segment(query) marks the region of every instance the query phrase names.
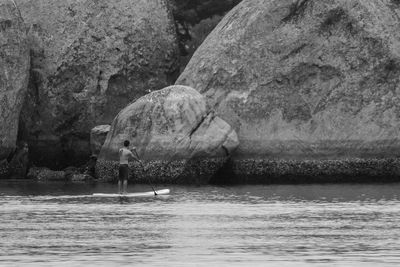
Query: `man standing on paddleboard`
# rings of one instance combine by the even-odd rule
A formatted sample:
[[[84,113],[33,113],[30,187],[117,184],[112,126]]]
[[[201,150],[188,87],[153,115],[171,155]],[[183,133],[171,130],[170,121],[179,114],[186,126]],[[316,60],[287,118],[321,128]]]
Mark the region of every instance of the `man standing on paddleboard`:
[[[134,146],[130,151],[129,147],[130,143],[127,139],[124,142],[124,147],[122,147],[119,151],[119,158],[120,160],[119,171],[118,190],[119,194],[126,194],[127,192],[127,186],[129,173],[129,169],[128,162],[129,164],[129,159],[132,159],[142,164],[140,160],[136,151],[136,149]],[[123,189],[121,192],[121,183],[123,185]]]

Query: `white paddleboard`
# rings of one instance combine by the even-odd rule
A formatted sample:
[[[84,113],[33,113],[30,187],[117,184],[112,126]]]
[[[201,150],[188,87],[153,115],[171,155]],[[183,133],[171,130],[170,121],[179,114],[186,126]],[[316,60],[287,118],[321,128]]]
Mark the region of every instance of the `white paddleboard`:
[[[150,191],[146,192],[142,192],[132,193],[122,194],[104,193],[95,193],[91,196],[96,197],[138,197],[155,196],[155,195],[154,191]],[[166,195],[170,193],[170,190],[168,189],[162,189],[160,190],[156,190],[157,195]]]

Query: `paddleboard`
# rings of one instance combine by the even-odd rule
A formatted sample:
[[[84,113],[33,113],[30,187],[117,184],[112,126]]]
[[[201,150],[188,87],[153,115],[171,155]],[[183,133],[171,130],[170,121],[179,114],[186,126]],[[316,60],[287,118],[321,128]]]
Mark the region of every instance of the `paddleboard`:
[[[122,194],[104,193],[95,193],[91,196],[96,197],[140,197],[155,196],[155,195],[154,191],[150,191],[146,192],[142,192],[132,193]],[[170,190],[168,189],[162,189],[160,190],[156,190],[157,195],[166,195],[170,193]]]

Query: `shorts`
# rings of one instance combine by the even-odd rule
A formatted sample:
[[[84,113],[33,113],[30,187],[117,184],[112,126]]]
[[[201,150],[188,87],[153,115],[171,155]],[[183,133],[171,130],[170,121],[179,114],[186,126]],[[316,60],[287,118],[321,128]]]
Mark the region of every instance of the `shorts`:
[[[127,164],[123,164],[119,166],[119,181],[123,181],[128,180],[129,172],[129,168]]]

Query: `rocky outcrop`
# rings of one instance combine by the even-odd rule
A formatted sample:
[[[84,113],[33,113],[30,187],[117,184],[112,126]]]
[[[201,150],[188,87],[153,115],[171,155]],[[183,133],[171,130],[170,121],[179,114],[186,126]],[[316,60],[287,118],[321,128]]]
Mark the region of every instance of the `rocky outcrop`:
[[[63,171],[56,171],[43,167],[32,167],[31,169],[30,167],[28,174],[28,178],[33,179],[40,181],[67,181],[66,178],[66,173]]]
[[[29,29],[28,34],[31,47],[32,63],[29,90],[29,99],[24,106],[22,122],[22,135],[29,140],[31,151],[36,164],[60,168],[73,164],[82,163],[90,154],[89,136],[90,130],[96,125],[109,124],[118,112],[130,102],[151,91],[160,89],[172,83],[176,78],[178,67],[178,48],[173,18],[166,0],[141,0],[137,1],[121,0],[111,1],[101,0],[97,1],[61,0],[15,0],[19,7]]]
[[[7,159],[2,159],[4,160],[0,160],[0,179],[5,179],[9,178],[10,168],[9,161],[8,163]]]
[[[253,159],[232,160],[227,163],[210,182],[216,184],[298,184],[317,183],[321,184],[326,183],[368,183],[399,182],[400,174],[400,158],[366,158],[362,159],[358,158],[313,160],[295,159],[282,159],[252,158]]]
[[[137,182],[147,182],[146,178],[150,178],[154,181],[175,183],[206,183],[214,175],[237,146],[238,142],[236,133],[227,123],[215,115],[211,110],[207,109],[204,97],[195,90],[184,86],[171,86],[159,91],[151,93],[139,99],[121,111],[112,123],[111,129],[103,146],[97,162],[96,169],[97,177],[103,180],[115,179],[117,176],[119,160],[118,152],[125,140],[129,140],[132,145],[136,147],[139,157],[145,163],[144,170],[135,163],[131,163],[131,171]]]
[[[82,173],[79,169],[73,167],[69,167],[61,171],[55,171],[45,167],[33,167],[29,169],[27,177],[34,180],[47,182],[48,181],[69,182],[73,183],[92,182],[96,180],[90,175],[86,173]]]
[[[65,173],[65,180],[70,182],[77,183],[86,182],[90,182],[94,181],[94,178],[89,174],[84,171],[83,173],[79,168],[71,167],[69,167],[63,170]]]
[[[98,156],[103,145],[107,135],[110,130],[111,126],[109,125],[100,125],[93,128],[90,133],[90,146],[92,154],[92,156]]]
[[[346,0],[244,0],[225,17],[196,52],[176,84],[187,85],[197,89],[206,96],[209,106],[216,109],[217,115],[233,126],[239,135],[240,145],[234,157],[237,164],[242,159],[301,160],[309,159],[378,158],[398,157],[400,153],[400,5],[398,1]],[[236,173],[246,172],[246,166],[239,164]]]
[[[7,158],[11,152],[13,152],[16,147],[19,117],[23,102],[27,89],[30,62],[29,57],[29,52],[26,34],[26,29],[22,18],[18,9],[12,0],[0,0],[0,125],[0,160]]]
[[[226,13],[230,10],[242,0],[171,0],[177,33],[178,34],[179,46],[181,55],[180,60],[181,71],[183,71],[186,65],[189,61],[195,51],[209,34],[217,25]]]

